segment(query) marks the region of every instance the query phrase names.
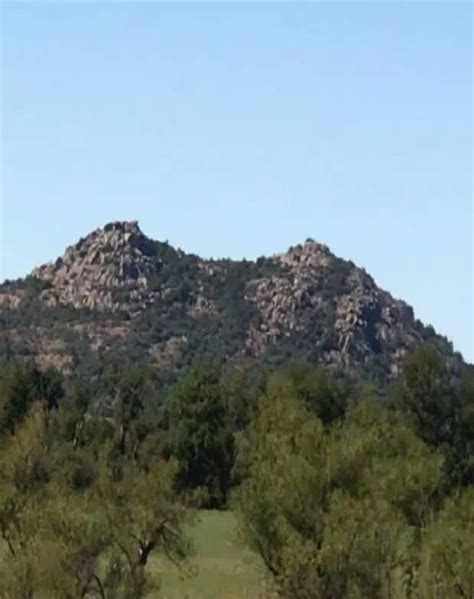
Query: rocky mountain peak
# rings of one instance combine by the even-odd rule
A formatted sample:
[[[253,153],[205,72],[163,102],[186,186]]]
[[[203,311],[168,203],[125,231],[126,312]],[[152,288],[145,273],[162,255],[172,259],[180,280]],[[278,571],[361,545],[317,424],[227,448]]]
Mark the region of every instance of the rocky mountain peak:
[[[156,243],[144,235],[136,221],[116,221],[99,228],[66,249],[65,253],[53,263],[44,264],[33,271],[31,275],[51,283],[51,288],[43,292],[45,301],[50,305],[58,303],[71,304],[75,307],[87,307],[100,310],[118,310],[124,307],[117,297],[120,291],[127,291],[127,308],[138,309],[145,306],[153,299],[151,294],[147,294],[148,280],[156,271],[159,263],[156,257]]]
[[[306,268],[321,268],[329,265],[334,257],[327,245],[318,242],[309,237],[303,244],[299,244],[295,246],[290,247],[287,252],[276,255],[277,260],[282,264],[290,268],[300,271]]]
[[[66,249],[63,256],[34,270],[33,277],[0,285],[0,309],[9,328],[3,335],[11,348],[26,347],[27,355],[38,355],[39,363],[71,364],[70,341],[64,335],[64,322],[70,333],[74,329],[92,352],[118,350],[123,341],[134,344],[134,354],[171,370],[214,347],[225,359],[246,357],[268,360],[273,363],[288,355],[303,356],[335,368],[362,369],[372,377],[385,378],[396,375],[404,354],[417,343],[432,338],[447,356],[453,356],[452,345],[416,320],[412,308],[377,286],[370,275],[350,262],[334,255],[326,245],[310,239],[268,259],[249,263],[221,260],[208,261],[148,238],[135,221],[116,221],[99,228]],[[91,310],[77,313],[54,308],[66,305]],[[0,329],[0,357],[2,336]]]
[[[100,252],[106,254],[115,254],[120,255],[124,252],[134,253],[138,255],[142,254],[148,256],[155,254],[155,243],[146,236],[141,230],[137,221],[115,221],[107,224],[102,228],[97,229],[66,250],[66,255],[76,258],[84,256],[87,252]]]
[[[103,230],[106,232],[112,231],[116,231],[120,232],[124,234],[136,234],[143,235],[139,225],[138,221],[134,220],[135,221],[114,221],[109,223],[104,226]]]

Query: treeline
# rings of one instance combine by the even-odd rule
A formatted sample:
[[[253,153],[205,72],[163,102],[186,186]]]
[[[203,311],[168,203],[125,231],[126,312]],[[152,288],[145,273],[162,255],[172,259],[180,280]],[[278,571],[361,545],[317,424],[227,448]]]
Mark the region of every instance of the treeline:
[[[407,358],[399,379],[383,395],[354,377],[335,377],[319,366],[296,362],[272,371],[249,364],[223,370],[213,363],[197,363],[168,391],[153,370],[146,365],[134,369],[110,368],[99,381],[64,381],[56,371],[40,372],[35,366],[12,361],[0,369],[0,598],[65,597],[137,598],[146,596],[156,583],[149,575],[149,556],[161,552],[178,564],[185,564],[190,548],[182,529],[197,507],[236,509],[242,538],[263,558],[273,589],[285,598],[442,598],[474,596],[474,378],[469,371],[459,381],[431,345],[416,348]],[[94,412],[98,394],[107,416]]]

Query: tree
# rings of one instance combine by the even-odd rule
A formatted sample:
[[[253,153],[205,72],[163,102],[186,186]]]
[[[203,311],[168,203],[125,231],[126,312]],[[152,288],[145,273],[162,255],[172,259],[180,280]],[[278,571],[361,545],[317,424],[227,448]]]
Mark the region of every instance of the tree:
[[[411,421],[419,434],[426,442],[443,449],[446,456],[444,485],[445,493],[449,493],[454,485],[460,484],[467,485],[474,483],[474,462],[473,458],[474,440],[474,376],[471,369],[466,368],[461,380],[454,376],[446,362],[435,348],[428,343],[417,347],[407,355],[401,375],[392,392],[392,400],[395,407]]]
[[[299,400],[291,395],[291,387],[285,395],[281,388],[265,394],[255,421],[238,440],[238,458],[244,481],[236,501],[242,534],[252,548],[260,554],[281,595],[294,598],[325,598],[408,597],[411,591],[416,564],[416,532],[424,527],[436,505],[434,497],[441,478],[442,456],[421,441],[411,428],[373,401],[364,401],[349,410],[344,423],[336,423],[325,429],[320,420]]]
[[[260,396],[264,393],[267,380],[267,371],[260,365],[256,365],[254,361],[248,361],[242,360],[236,365],[232,364],[232,367],[225,372],[221,379],[221,384],[227,419],[232,430],[236,432],[244,430],[254,418]]]
[[[268,386],[271,391],[277,393],[279,388],[284,393],[290,393],[303,402],[325,424],[343,417],[349,405],[362,391],[361,386],[357,380],[351,380],[347,377],[338,380],[330,375],[328,371],[322,366],[316,366],[308,362],[292,360],[284,367],[273,373],[268,382]]]
[[[154,373],[150,368],[143,366],[121,370],[116,365],[106,371],[105,378],[105,387],[114,421],[119,425],[117,448],[122,454],[134,449],[130,447],[134,443],[131,439],[135,425],[140,418],[146,408],[153,404],[158,404],[159,383],[155,378]]]
[[[34,402],[42,401],[48,409],[56,409],[64,394],[61,375],[53,369],[42,372],[36,366],[13,361],[0,368],[0,435],[6,431],[13,432],[17,424],[21,422]]]
[[[133,599],[144,597],[153,585],[147,571],[149,555],[160,550],[177,564],[185,558],[189,547],[181,529],[188,519],[189,511],[177,495],[175,489],[176,465],[150,453],[144,463],[116,450],[116,438],[102,437],[101,447],[74,446],[73,439],[65,440],[58,427],[62,421],[46,409],[44,402],[36,402],[12,434],[5,435],[0,450],[0,548],[2,559],[0,564],[1,596],[10,599],[55,596],[64,598],[91,597]]]
[[[146,469],[139,468],[134,462],[127,463],[123,469],[121,480],[117,482],[111,474],[105,460],[95,490],[101,516],[108,524],[114,557],[110,562],[109,578],[125,582],[131,599],[145,595],[150,583],[147,579],[145,570],[150,556],[153,552],[161,552],[174,563],[179,564],[188,554],[190,547],[183,533],[183,526],[190,521],[190,511],[178,500],[175,490],[176,463],[157,460]]]
[[[218,507],[226,502],[233,459],[233,436],[227,421],[218,369],[209,364],[198,364],[193,367],[176,387],[170,399],[169,412],[171,450],[179,463],[178,479],[183,489],[204,489],[208,495],[205,504],[209,507]]]
[[[457,421],[458,431],[457,441],[454,448],[452,461],[453,479],[466,486],[470,485],[474,485],[474,369],[471,367],[464,373],[459,391],[459,413]]]
[[[57,596],[63,598],[91,597],[137,599],[156,589],[147,573],[146,567],[152,552],[162,552],[175,563],[180,563],[188,554],[188,545],[182,532],[182,526],[187,520],[185,508],[177,502],[173,489],[173,471],[171,465],[159,464],[152,472],[146,473],[130,467],[120,482],[113,480],[106,468],[97,482],[81,494],[66,492],[64,487],[52,483],[37,504],[21,515],[22,540],[3,562],[0,571],[2,578],[2,597],[17,599],[17,589],[23,585],[26,597]]]
[[[22,523],[25,514],[34,509],[51,477],[51,464],[48,457],[49,441],[47,433],[44,409],[37,405],[33,407],[30,414],[24,421],[15,435],[10,435],[4,440],[0,453],[0,530],[2,538],[12,556],[17,556],[22,553],[22,547],[28,544],[28,539]]]
[[[454,444],[456,433],[456,423],[458,412],[458,399],[453,386],[450,373],[437,349],[430,344],[422,344],[415,347],[405,358],[402,373],[394,392],[394,398],[395,404],[400,410],[409,415],[421,437],[427,442],[438,445],[442,443]]]
[[[421,564],[418,578],[417,595],[420,599],[429,599],[438,598],[449,599],[474,597],[474,571],[472,560],[474,553],[474,488],[470,487],[457,496],[448,499],[445,505],[433,522],[424,532],[421,553]]]

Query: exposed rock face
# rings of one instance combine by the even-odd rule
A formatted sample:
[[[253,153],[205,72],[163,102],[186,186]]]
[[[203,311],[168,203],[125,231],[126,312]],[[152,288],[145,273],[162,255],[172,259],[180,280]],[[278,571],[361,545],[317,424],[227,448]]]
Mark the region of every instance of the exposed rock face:
[[[361,269],[343,262],[332,254],[327,247],[309,239],[304,244],[292,248],[287,252],[274,258],[288,269],[285,275],[251,281],[248,286],[248,295],[258,307],[262,318],[259,329],[251,329],[246,344],[258,353],[264,352],[268,345],[290,335],[303,333],[312,319],[327,320],[330,313],[331,326],[335,335],[335,346],[323,351],[321,357],[326,364],[348,367],[355,363],[365,363],[376,353],[381,352],[390,356],[392,373],[396,373],[400,359],[407,350],[423,338],[414,328],[415,319],[412,308],[402,301],[396,300],[388,293],[378,288],[370,276]],[[325,292],[325,280],[342,266],[342,280],[339,290],[328,298]]]
[[[101,311],[109,310],[113,311],[124,310],[134,313],[143,309],[153,301],[156,295],[148,289],[148,280],[160,268],[156,256],[155,244],[142,233],[137,222],[115,222],[107,225],[102,229],[98,229],[66,250],[65,254],[54,263],[41,266],[33,271],[32,275],[52,283],[52,288],[42,292],[42,300],[52,306],[57,303],[70,304],[76,308],[84,307]]]
[[[38,362],[70,369],[88,352],[103,356],[115,352],[131,352],[135,359],[146,359],[168,371],[183,365],[202,352],[215,351],[227,359],[245,355],[262,358],[284,346],[286,355],[294,353],[322,361],[330,367],[363,369],[371,375],[390,377],[397,373],[404,353],[418,342],[428,337],[433,338],[446,355],[453,355],[451,344],[415,320],[412,308],[378,287],[365,271],[333,255],[328,247],[309,239],[281,254],[251,262],[215,261],[203,260],[146,237],[135,222],[113,222],[97,230],[67,249],[63,257],[38,268],[27,279],[0,285],[0,350],[37,356]],[[88,308],[87,314],[75,310]]]
[[[20,307],[21,304],[24,297],[22,293],[2,293],[0,296],[0,309],[10,310],[14,310]]]

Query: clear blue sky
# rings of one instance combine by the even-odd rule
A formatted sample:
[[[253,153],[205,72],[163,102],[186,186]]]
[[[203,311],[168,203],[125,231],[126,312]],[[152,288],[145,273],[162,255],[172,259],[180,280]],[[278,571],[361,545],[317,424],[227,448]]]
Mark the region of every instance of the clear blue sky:
[[[329,245],[334,252],[366,268],[380,285],[413,305],[417,316],[451,338],[467,359],[473,360],[472,67],[472,9],[470,3],[265,3],[213,4],[4,2],[2,24],[2,230],[0,279],[24,275],[34,266],[62,254],[64,247],[96,227],[114,219],[138,219],[145,233],[204,256],[255,257],[280,251],[310,236]]]

